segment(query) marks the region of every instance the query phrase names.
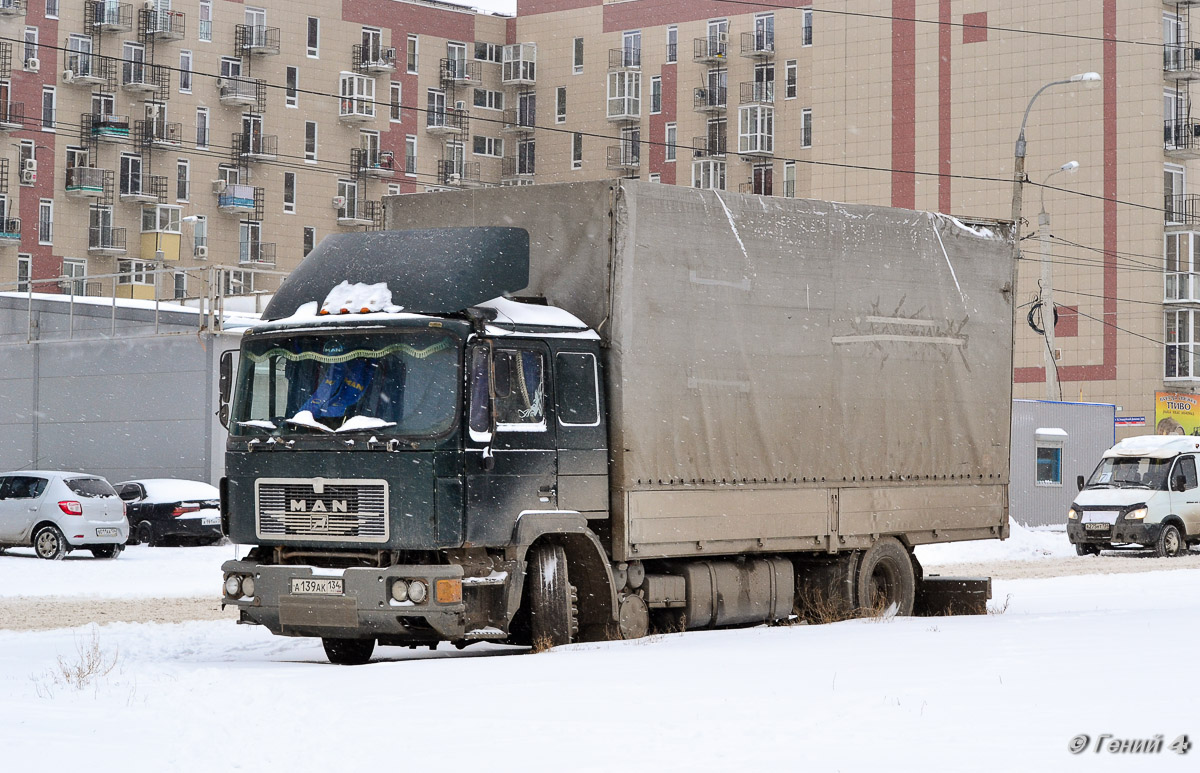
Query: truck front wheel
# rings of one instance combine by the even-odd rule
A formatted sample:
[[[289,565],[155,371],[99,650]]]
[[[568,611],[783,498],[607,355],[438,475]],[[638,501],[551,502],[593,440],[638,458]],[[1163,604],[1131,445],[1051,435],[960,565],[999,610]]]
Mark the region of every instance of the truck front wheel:
[[[322,642],[329,661],[334,664],[341,665],[362,665],[369,662],[375,646],[375,639],[322,638]]]
[[[883,537],[866,551],[859,562],[856,591],[859,607],[867,613],[882,614],[894,606],[896,615],[908,616],[912,614],[915,598],[915,572],[908,552],[895,537]]]
[[[569,583],[566,553],[560,545],[543,545],[537,547],[530,553],[526,583],[532,645],[537,650],[570,643],[578,632],[577,597],[575,588]]]

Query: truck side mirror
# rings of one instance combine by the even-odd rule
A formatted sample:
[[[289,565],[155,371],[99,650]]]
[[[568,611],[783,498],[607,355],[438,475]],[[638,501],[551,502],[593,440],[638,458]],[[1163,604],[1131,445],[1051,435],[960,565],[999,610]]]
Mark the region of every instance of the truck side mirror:
[[[1082,491],[1085,485],[1085,479],[1083,475],[1077,475],[1077,490]]]
[[[486,343],[480,343],[471,348],[469,363],[470,367],[469,376],[470,399],[468,409],[468,430],[472,441],[487,444],[491,442],[494,429],[494,417],[492,407],[493,392],[491,346]]]
[[[233,351],[227,350],[221,354],[219,369],[219,401],[218,418],[224,428],[228,429],[230,416],[229,406],[231,393],[233,369]]]

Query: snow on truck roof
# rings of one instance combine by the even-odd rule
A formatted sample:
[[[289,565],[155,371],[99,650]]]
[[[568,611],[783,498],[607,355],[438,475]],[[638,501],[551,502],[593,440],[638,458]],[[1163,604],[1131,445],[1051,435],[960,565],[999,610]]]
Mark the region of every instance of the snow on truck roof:
[[[1200,437],[1173,435],[1143,435],[1123,439],[1103,454],[1104,458],[1132,457],[1169,458],[1185,452],[1200,451]]]

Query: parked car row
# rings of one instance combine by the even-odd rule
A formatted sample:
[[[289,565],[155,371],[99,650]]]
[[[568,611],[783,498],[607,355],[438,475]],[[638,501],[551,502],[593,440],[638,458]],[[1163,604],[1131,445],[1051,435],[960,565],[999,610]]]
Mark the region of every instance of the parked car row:
[[[11,547],[32,547],[39,558],[58,561],[74,550],[89,550],[96,558],[115,559],[127,544],[213,544],[221,539],[218,490],[211,485],[192,481],[164,479],[135,480],[111,485],[101,476],[65,471],[24,470],[0,473],[0,550]]]

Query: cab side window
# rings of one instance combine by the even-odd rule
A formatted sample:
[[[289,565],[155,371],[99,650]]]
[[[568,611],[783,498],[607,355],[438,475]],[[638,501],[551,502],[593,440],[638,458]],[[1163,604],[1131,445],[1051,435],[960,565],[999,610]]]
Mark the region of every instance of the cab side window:
[[[1195,457],[1189,456],[1181,458],[1176,468],[1175,475],[1176,479],[1181,475],[1184,479],[1184,490],[1190,490],[1195,488],[1200,485],[1200,481],[1198,481]]]
[[[546,429],[545,404],[544,362],[541,354],[535,351],[497,349],[494,355],[495,418],[498,431],[540,431]]]

